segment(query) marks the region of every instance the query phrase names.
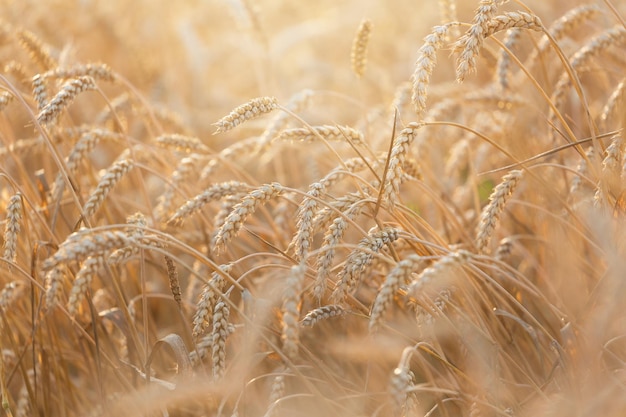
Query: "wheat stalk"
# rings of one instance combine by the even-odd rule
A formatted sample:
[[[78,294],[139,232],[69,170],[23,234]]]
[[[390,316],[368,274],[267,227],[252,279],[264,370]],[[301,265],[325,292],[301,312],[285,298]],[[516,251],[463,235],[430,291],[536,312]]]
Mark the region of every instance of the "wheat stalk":
[[[363,19],[358,28],[352,45],[351,54],[351,65],[353,73],[359,78],[363,76],[365,71],[367,60],[367,51],[371,34],[372,24],[369,19]]]
[[[499,218],[504,209],[506,203],[508,199],[512,194],[522,176],[522,171],[516,170],[510,172],[502,178],[502,182],[496,186],[489,198],[490,202],[482,211],[476,239],[476,245],[479,252],[485,252],[488,246]]]
[[[273,110],[279,108],[278,103],[276,98],[272,97],[262,97],[253,99],[246,103],[236,108],[227,115],[214,124],[217,128],[216,133],[226,132],[243,123],[248,120],[256,118]]]

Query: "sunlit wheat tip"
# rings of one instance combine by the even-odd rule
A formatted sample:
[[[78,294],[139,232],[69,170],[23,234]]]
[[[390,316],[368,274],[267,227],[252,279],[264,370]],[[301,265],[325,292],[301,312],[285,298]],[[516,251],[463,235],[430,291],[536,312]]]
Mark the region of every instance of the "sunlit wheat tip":
[[[248,120],[256,118],[273,110],[279,108],[276,97],[261,97],[253,99],[246,103],[236,108],[229,114],[214,124],[217,128],[216,133],[226,132],[243,123]]]
[[[352,45],[351,56],[351,61],[352,69],[357,78],[361,78],[365,71],[367,59],[367,51],[369,43],[369,39],[371,34],[372,24],[370,20],[364,19],[360,24]]]
[[[522,176],[522,170],[516,170],[510,172],[504,176],[501,183],[496,186],[489,198],[490,200],[489,204],[483,209],[477,234],[476,243],[479,252],[484,252],[487,248],[500,216],[504,209],[505,204],[515,189]]]

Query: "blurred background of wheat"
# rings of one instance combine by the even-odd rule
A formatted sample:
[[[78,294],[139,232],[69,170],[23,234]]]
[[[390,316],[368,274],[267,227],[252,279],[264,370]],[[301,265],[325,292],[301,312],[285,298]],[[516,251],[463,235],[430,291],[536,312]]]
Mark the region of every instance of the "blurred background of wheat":
[[[10,416],[139,415],[204,416],[363,415],[452,416],[626,416],[625,267],[624,57],[626,8],[622,2],[492,1],[255,1],[21,1],[0,3],[0,217],[3,234],[0,264],[0,385],[3,413]]]

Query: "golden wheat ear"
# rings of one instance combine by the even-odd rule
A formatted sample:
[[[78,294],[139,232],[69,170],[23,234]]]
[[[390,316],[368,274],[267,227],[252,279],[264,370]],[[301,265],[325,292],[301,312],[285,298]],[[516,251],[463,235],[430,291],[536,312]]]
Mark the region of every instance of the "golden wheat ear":
[[[360,23],[353,42],[351,52],[351,64],[353,73],[359,78],[362,78],[365,72],[367,60],[367,53],[372,27],[373,25],[369,19],[365,19]]]

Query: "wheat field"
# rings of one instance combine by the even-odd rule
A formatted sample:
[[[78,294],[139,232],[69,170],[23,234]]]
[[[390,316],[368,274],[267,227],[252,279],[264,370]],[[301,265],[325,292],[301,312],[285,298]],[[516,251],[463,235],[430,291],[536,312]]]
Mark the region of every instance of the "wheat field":
[[[136,1],[21,0],[0,2],[0,221],[2,248],[0,263],[0,384],[3,416],[416,416],[425,417],[626,416],[626,266],[626,158],[625,154],[626,6],[622,1],[391,0],[294,2],[280,0]]]

